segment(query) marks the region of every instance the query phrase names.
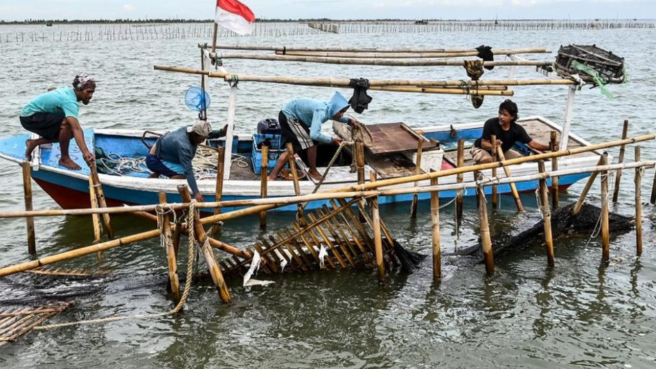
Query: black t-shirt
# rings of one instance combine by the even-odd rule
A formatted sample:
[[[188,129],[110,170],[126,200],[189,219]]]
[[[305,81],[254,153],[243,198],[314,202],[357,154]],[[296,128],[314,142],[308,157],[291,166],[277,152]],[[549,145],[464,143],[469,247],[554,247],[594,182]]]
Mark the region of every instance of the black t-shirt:
[[[503,152],[508,151],[517,141],[528,144],[532,139],[521,125],[512,122],[508,131],[504,131],[501,126],[498,118],[491,118],[485,122],[481,138],[477,139],[474,144],[477,148],[482,148],[481,139],[484,139],[491,142],[491,136],[495,135],[497,140],[501,140],[503,142],[502,147]]]

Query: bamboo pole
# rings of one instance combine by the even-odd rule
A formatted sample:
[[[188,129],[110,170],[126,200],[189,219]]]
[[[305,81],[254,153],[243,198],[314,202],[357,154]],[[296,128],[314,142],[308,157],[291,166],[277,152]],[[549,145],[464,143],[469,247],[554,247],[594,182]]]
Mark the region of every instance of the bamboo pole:
[[[464,193],[460,190],[457,194],[456,203],[456,221],[459,225],[462,221],[463,212],[464,204]],[[459,138],[457,145],[457,168],[464,168],[464,140]],[[457,173],[457,183],[463,183],[464,179],[464,173]]]
[[[92,214],[92,221],[94,237],[93,243],[96,244],[101,241],[101,233],[100,214]],[[93,176],[89,176],[88,180],[89,184],[89,192],[91,208],[94,209],[98,209],[98,199],[96,191],[96,185],[93,180]],[[99,260],[102,256],[102,252],[97,253]]]
[[[421,165],[421,161],[423,149],[423,138],[419,138],[417,142],[416,163],[415,162],[416,170],[416,174],[421,174],[422,172]],[[418,202],[418,195],[414,194],[411,204],[410,211],[410,216],[412,219],[416,218]],[[418,186],[420,184],[417,182],[415,182],[415,186]]]
[[[551,268],[555,265],[554,258],[554,249],[552,233],[551,218],[551,213],[549,205],[548,192],[546,179],[539,179],[540,202],[541,212],[543,216],[544,226],[545,242],[548,264]],[[546,171],[544,161],[539,161],[538,163],[539,173],[545,173]]]
[[[177,256],[173,244],[171,225],[171,213],[167,211],[162,215],[161,233],[163,238],[167,256],[168,272],[168,287],[173,295],[174,303],[177,304],[180,300],[180,287],[177,272]],[[159,200],[160,204],[166,204],[166,193],[162,190],[159,194]]]
[[[492,185],[492,208],[496,210],[497,208],[498,210],[498,189],[496,185]],[[492,147],[497,147],[496,141],[496,135],[491,135],[491,140],[490,140]],[[498,158],[496,150],[493,150],[492,154],[492,158],[495,163],[498,159]],[[492,171],[492,177],[497,177],[497,168],[493,168]]]
[[[575,215],[579,213],[584,203],[588,193],[594,182],[597,176],[598,172],[593,172],[588,179],[585,186],[580,195],[572,211],[572,215]],[[602,165],[607,162],[607,153],[605,153],[600,156],[597,166]]]
[[[163,66],[155,65],[154,70],[193,74],[205,74],[212,78],[221,78],[226,81],[230,81],[234,79],[244,82],[281,83],[285,84],[298,85],[332,87],[341,87],[348,88],[350,85],[350,78],[307,77],[265,76],[236,73],[205,71],[199,69],[169,66]],[[434,80],[410,80],[398,79],[394,80],[374,79],[369,80],[370,87],[383,86],[398,86],[433,87],[442,86],[473,87],[472,82],[465,80],[448,80],[444,81]],[[578,83],[569,79],[527,79],[525,80],[478,80],[475,86],[518,86],[541,85],[565,85],[574,86]]]
[[[224,53],[218,55],[222,59],[263,60],[268,61],[299,62],[329,64],[352,65],[391,66],[404,67],[451,66],[464,67],[466,60],[397,60],[400,58],[410,58],[414,59],[444,57],[460,57],[463,55],[447,54],[443,56],[424,56],[421,54],[413,54],[397,55],[391,54],[384,55],[374,54],[346,55],[314,56],[294,55],[290,54],[284,55],[254,54]],[[484,67],[507,66],[546,66],[553,65],[553,61],[523,60],[514,61],[512,60],[500,60],[496,61],[483,61]],[[389,60],[381,60],[378,58],[384,58]]]
[[[433,270],[433,276],[435,280],[441,279],[441,246],[440,229],[439,206],[439,194],[436,190],[431,193],[431,224],[432,238]],[[432,178],[430,181],[431,186],[438,186],[438,178]]]
[[[552,176],[552,205],[553,209],[557,208],[559,204],[559,180],[557,176]],[[557,131],[550,131],[550,150],[554,152],[557,144]],[[551,160],[552,168],[552,172],[558,171],[558,158],[552,158]]]
[[[478,201],[480,224],[480,234],[486,270],[488,276],[492,276],[494,273],[494,263],[492,245],[488,221],[487,208],[484,191],[482,186],[477,186],[476,190],[478,194]]]
[[[217,48],[228,50],[243,50],[270,51],[287,53],[298,52],[342,52],[361,53],[365,52],[388,53],[437,53],[441,54],[446,53],[475,53],[473,56],[478,55],[478,50],[473,48],[459,49],[431,48],[377,48],[355,47],[295,47],[281,46],[259,45],[218,45]],[[494,52],[497,55],[504,55],[533,53],[551,53],[550,49],[542,48],[522,48],[520,49],[495,49]]]
[[[372,227],[374,234],[375,251],[377,268],[378,280],[380,284],[385,282],[385,272],[383,248],[382,244],[381,225],[381,221],[379,211],[378,197],[373,197],[369,202],[371,209],[373,221]],[[370,182],[376,182],[376,173],[371,171],[370,175],[371,177]],[[391,243],[393,241],[387,240]]]
[[[407,86],[374,86],[369,89],[374,90],[392,92],[420,93],[437,94],[471,95],[488,96],[514,96],[514,90],[487,90],[483,89],[479,90],[475,87],[469,88],[453,88],[449,89],[445,88],[434,88]]]
[[[194,224],[188,227],[194,227],[196,240],[202,249],[202,251],[213,281],[216,286],[222,301],[226,303],[231,302],[231,296],[222,274],[211,248],[210,249],[209,242],[205,243],[208,237],[199,218],[198,213],[196,213],[194,217]],[[188,189],[186,185],[179,185],[178,190],[184,202],[190,203],[192,200]]]
[[[264,199],[267,197],[268,187],[268,182],[267,184],[268,176],[268,162],[269,148],[267,145],[263,145],[261,149],[262,158],[261,159],[261,182],[260,197]],[[266,229],[266,224],[267,212],[263,211],[259,214],[260,228],[262,229]]]
[[[617,203],[619,194],[621,177],[623,172],[620,170],[615,173],[616,175],[615,184],[613,196],[613,203]],[[626,139],[628,135],[628,130],[629,122],[628,120],[624,120],[622,135],[622,139]],[[621,145],[620,147],[618,163],[623,163],[625,154],[625,145]]]
[[[215,201],[219,203],[222,199],[222,195],[224,184],[225,158],[225,147],[218,147],[217,166],[217,174],[215,186]],[[216,223],[212,225],[210,232],[213,236],[219,233],[221,229],[221,223]],[[214,215],[217,215],[221,213],[221,208],[217,206],[214,210]]]
[[[524,210],[519,194],[516,187],[514,183],[511,183],[510,186],[512,194],[516,204],[517,210],[522,213]],[[497,146],[496,149],[498,157],[501,159],[502,163],[506,161],[503,151],[501,147]],[[507,177],[512,177],[511,171],[509,167],[505,165],[502,166]]]
[[[107,208],[106,200],[100,179],[96,167],[95,162],[93,162],[92,165],[89,165],[90,170],[92,179],[95,186],[96,195],[98,202],[98,206],[101,208]],[[111,225],[111,219],[109,213],[103,213],[102,218],[105,231],[109,239],[114,239],[114,234],[113,229]]]
[[[33,209],[32,187],[31,178],[31,170],[29,161],[21,163],[22,171],[24,195],[25,211],[30,213]],[[26,219],[27,232],[28,252],[31,255],[36,255],[35,223],[33,217],[28,216]]]
[[[636,253],[639,257],[642,253],[643,240],[642,235],[642,176],[644,169],[642,168],[635,168],[635,195],[636,229]],[[635,146],[635,157],[634,161],[640,162],[641,158],[641,150],[640,146]]]
[[[364,145],[361,140],[356,140],[355,145],[356,166],[357,178],[358,184],[364,184],[366,180],[365,177],[365,164]],[[359,219],[361,223],[365,223],[363,211],[359,208]]]
[[[288,156],[288,161],[290,169],[292,175],[294,190],[296,197],[301,195],[299,180],[295,160],[293,145],[289,141],[286,145]],[[304,219],[305,217],[304,208],[302,204],[298,203],[298,217],[302,223],[306,221]]]
[[[598,150],[621,145],[621,144],[642,142],[654,139],[655,135],[651,134],[636,137],[621,141],[615,141],[572,149],[564,150],[507,160],[503,162],[476,165],[440,171],[432,173],[384,180],[380,180],[372,184],[351,185],[298,197],[290,197],[212,202],[197,203],[199,208],[220,207],[253,206],[252,208],[236,210],[228,213],[207,217],[200,220],[204,225],[220,221],[258,213],[263,210],[267,210],[296,203],[334,198],[350,198],[354,196],[366,196],[379,194],[376,192],[365,192],[372,189],[404,184],[464,173],[520,164]],[[155,211],[160,205],[143,205],[141,206],[133,206],[117,207],[95,210],[88,209],[52,210],[39,210],[28,212],[8,212],[0,213],[0,218],[12,218],[30,216],[86,215],[106,212],[110,214],[125,213],[131,213],[141,211]],[[167,204],[167,209],[175,210],[188,208],[190,204]],[[561,176],[573,173],[586,173],[590,171],[578,170],[571,171],[561,171],[557,174]],[[384,196],[392,192],[385,192],[378,195]],[[510,183],[516,181],[500,182],[499,183]],[[522,181],[531,179],[522,179]],[[620,167],[612,167],[616,169]]]
[[[652,190],[650,200],[650,202],[652,205],[656,203],[656,172],[655,170],[652,186]]]
[[[608,177],[608,171],[601,171],[601,197],[602,203],[601,224],[602,246],[602,262],[605,263],[609,261],[610,255],[610,246],[609,223],[609,210]],[[602,156],[603,162],[600,164],[604,165],[607,164],[607,154]]]

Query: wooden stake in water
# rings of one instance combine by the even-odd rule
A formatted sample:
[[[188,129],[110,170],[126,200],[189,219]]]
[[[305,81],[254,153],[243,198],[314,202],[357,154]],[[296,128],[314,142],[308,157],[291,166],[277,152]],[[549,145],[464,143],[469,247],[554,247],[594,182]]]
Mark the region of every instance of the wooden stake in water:
[[[488,221],[487,208],[484,191],[482,186],[477,187],[479,207],[480,228],[480,235],[482,244],[482,248],[484,256],[484,261],[486,268],[487,275],[491,277],[494,273],[494,262],[491,239]]]
[[[167,257],[169,289],[173,295],[174,301],[177,305],[180,299],[180,287],[177,272],[177,256],[174,247],[171,226],[171,211],[167,211],[163,214],[162,219],[161,230],[164,241]],[[162,190],[159,194],[159,201],[161,205],[165,205],[167,201],[165,192]],[[181,229],[181,226],[177,227]]]
[[[441,246],[440,229],[439,206],[439,191],[435,191],[431,193],[431,226],[432,234],[433,268],[433,273],[434,279],[441,279]],[[433,178],[429,181],[431,186],[438,186],[438,178]]]
[[[261,152],[262,157],[261,158],[261,198],[266,198],[268,193],[268,165],[269,145],[262,145]],[[259,216],[260,224],[260,229],[266,229],[266,222],[267,214],[266,210],[261,212]]]
[[[101,226],[100,215],[96,214],[92,214],[92,222],[94,235],[94,239],[93,244],[98,244],[101,240]],[[93,176],[89,176],[89,190],[91,209],[99,209],[98,199],[96,191],[96,185],[93,180]],[[102,257],[102,252],[98,251],[97,255],[99,259]]]
[[[377,267],[378,273],[378,279],[381,284],[385,281],[385,271],[383,249],[382,244],[381,225],[381,221],[379,211],[379,207],[378,198],[377,196],[371,199],[369,203],[371,207],[373,221],[372,228],[373,226],[376,260]],[[375,183],[376,177],[376,173],[372,172],[371,175],[371,181]],[[387,241],[392,242],[392,239]]]
[[[419,137],[418,140],[418,144],[416,156],[416,174],[422,174],[421,165],[421,160],[423,148],[423,138]],[[410,210],[410,218],[416,218],[418,202],[418,194],[414,194],[413,197]],[[415,182],[415,186],[419,186],[419,182]]]
[[[32,187],[31,178],[31,170],[29,161],[21,163],[23,180],[24,189],[24,193],[25,211],[32,211],[33,209]],[[27,233],[28,249],[29,255],[36,255],[35,227],[33,217],[26,217]]]
[[[523,212],[524,210],[519,194],[516,187],[514,183],[510,183],[510,188],[516,204],[518,212]],[[506,161],[503,151],[501,147],[496,147],[498,158],[502,161]],[[504,164],[503,168],[507,178],[512,176],[510,168],[505,165]]]
[[[96,166],[95,161],[89,166],[91,174],[90,178],[91,177],[95,186],[95,190],[98,203],[99,208],[107,208],[107,205],[102,186],[99,177]],[[105,231],[109,239],[113,239],[114,235],[113,230],[111,224],[111,219],[109,213],[104,213],[102,216]]]
[[[228,303],[231,301],[231,297],[221,271],[217,263],[211,247],[207,244],[205,242],[208,237],[199,218],[198,212],[196,209],[195,220],[194,224],[187,225],[194,228],[196,240],[202,249],[202,251],[213,281],[217,288],[222,301]],[[191,203],[191,196],[186,185],[179,185],[178,190],[184,203]]]
[[[296,197],[301,195],[300,185],[296,166],[295,159],[294,150],[292,145],[289,141],[286,145],[288,156],[288,161],[293,181],[294,189]],[[298,213],[297,215],[300,220],[305,218],[303,205],[299,203],[298,206]]]
[[[622,170],[617,170],[616,175],[614,191],[613,196],[613,203],[617,203],[618,199],[620,187],[620,183],[622,174]],[[629,122],[628,120],[624,120],[623,130],[622,135],[622,139],[626,139],[628,135],[628,130]],[[623,163],[625,154],[625,145],[621,145],[619,154],[618,163]]]
[[[602,204],[601,225],[602,247],[602,262],[607,263],[610,257],[610,245],[609,222],[609,212],[608,171],[601,171],[601,196]],[[600,165],[607,165],[607,154],[602,156],[603,161]]]
[[[644,168],[635,168],[635,191],[636,225],[636,252],[639,257],[642,253],[642,246],[643,242],[642,237],[642,203],[641,194],[642,176]],[[635,161],[638,162],[641,160],[641,150],[640,146],[635,146]]]
[[[587,195],[595,180],[597,176],[598,172],[593,172],[588,179],[585,186],[580,195],[579,198],[572,211],[572,215],[575,215],[579,213],[587,197]],[[607,154],[603,153],[598,161],[596,165],[598,166],[603,164],[607,162]]]
[[[543,216],[546,249],[548,261],[548,266],[553,267],[554,265],[554,248],[552,234],[551,217],[551,213],[549,205],[547,184],[545,179],[540,179],[539,182],[540,202],[541,212]],[[539,161],[538,164],[539,172],[543,174],[546,170],[544,161]]]
[[[225,158],[225,147],[219,146],[217,152],[218,150],[217,167],[217,174],[215,188],[215,201],[219,203],[222,199],[222,194],[224,182]],[[215,236],[221,229],[220,223],[213,224],[210,233]],[[221,213],[221,207],[215,207],[214,211],[214,215],[217,215]]]
[[[456,202],[456,220],[459,225],[461,223],[463,214],[463,210],[464,194],[462,190],[459,190],[457,195]],[[464,167],[464,140],[459,138],[457,146],[457,167],[460,168]],[[457,176],[457,183],[463,183],[464,179],[464,174],[460,172]]]
[[[497,187],[496,185],[492,185],[492,208],[494,209],[498,209],[498,194]],[[496,135],[491,135],[491,143],[492,147],[496,147],[497,144]],[[492,155],[493,160],[495,163],[498,159],[498,157],[496,151],[497,150],[493,150]],[[492,171],[492,177],[496,178],[497,176],[497,168],[493,168]]]
[[[364,184],[366,179],[365,178],[365,162],[364,145],[362,141],[358,139],[355,143],[356,168],[358,184]],[[361,210],[359,214],[359,219],[361,223],[365,223],[365,218]]]
[[[559,204],[559,179],[556,175],[552,177],[552,205],[553,209],[557,208]],[[550,151],[556,151],[557,139],[557,131],[551,131],[550,136]],[[551,160],[552,167],[552,171],[558,171],[558,159],[554,157]]]

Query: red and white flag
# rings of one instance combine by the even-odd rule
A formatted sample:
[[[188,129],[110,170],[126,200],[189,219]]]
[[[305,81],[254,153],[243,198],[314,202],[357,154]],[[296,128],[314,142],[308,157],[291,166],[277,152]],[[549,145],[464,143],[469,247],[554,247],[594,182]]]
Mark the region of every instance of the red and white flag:
[[[217,4],[215,21],[218,25],[242,35],[250,34],[252,31],[252,23],[255,19],[255,15],[253,13],[247,6],[236,0],[217,0]]]

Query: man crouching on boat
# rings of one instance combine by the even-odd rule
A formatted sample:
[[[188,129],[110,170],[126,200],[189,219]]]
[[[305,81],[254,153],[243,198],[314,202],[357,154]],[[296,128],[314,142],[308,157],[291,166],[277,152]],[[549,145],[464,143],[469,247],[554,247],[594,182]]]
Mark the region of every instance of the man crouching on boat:
[[[67,87],[53,89],[35,98],[22,109],[20,116],[21,125],[28,131],[38,134],[40,138],[27,140],[25,155],[28,160],[32,160],[32,152],[39,145],[49,143],[59,142],[61,154],[59,164],[67,168],[75,170],[82,169],[72,159],[69,154],[69,142],[74,137],[87,165],[94,160],[94,155],[89,151],[84,140],[84,134],[79,122],[79,101],[87,106],[93,96],[96,86],[95,79],[83,74],[76,76],[73,82],[73,88]]]
[[[336,92],[329,102],[306,98],[295,99],[285,105],[279,114],[279,121],[282,131],[282,136],[286,142],[291,142],[295,153],[307,150],[307,154],[309,170],[309,175],[316,180],[320,180],[321,176],[316,167],[317,150],[320,143],[340,145],[342,141],[340,137],[331,137],[322,133],[321,128],[322,124],[330,119],[351,125],[358,125],[359,121],[343,116],[349,107],[349,103],[340,92]],[[285,151],[279,158],[278,162],[269,175],[268,180],[275,180],[283,167],[288,162],[288,152]]]
[[[500,104],[497,118],[492,118],[486,121],[484,125],[482,137],[476,140],[470,151],[472,157],[477,164],[491,163],[493,160],[491,153],[497,149],[492,147],[491,138],[492,134],[496,136],[496,144],[502,148],[505,159],[511,159],[521,157],[521,154],[511,149],[516,142],[521,142],[534,149],[543,151],[550,150],[550,146],[533,140],[522,126],[516,123],[518,116],[518,106],[512,101],[508,99]],[[558,150],[558,144],[557,142],[554,150]]]
[[[148,178],[156,178],[162,175],[174,179],[186,179],[194,197],[199,202],[203,202],[204,199],[198,188],[194,174],[192,162],[195,156],[198,145],[202,144],[207,138],[217,138],[225,136],[227,126],[220,130],[213,131],[209,122],[205,121],[200,121],[191,126],[182,127],[159,138],[150,150],[149,154],[146,158],[146,166],[153,172]]]

